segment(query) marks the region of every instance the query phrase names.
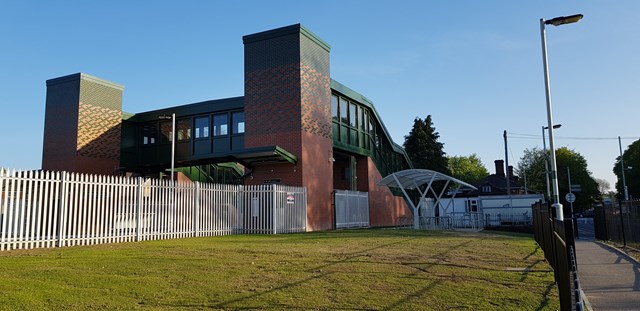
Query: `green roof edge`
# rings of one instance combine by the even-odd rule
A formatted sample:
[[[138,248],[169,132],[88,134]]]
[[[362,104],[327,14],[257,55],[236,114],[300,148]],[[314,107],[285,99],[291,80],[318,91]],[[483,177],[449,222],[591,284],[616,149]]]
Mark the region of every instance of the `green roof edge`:
[[[371,109],[382,128],[389,141],[390,141],[395,152],[402,153],[405,158],[409,164],[412,169],[413,165],[409,157],[403,147],[394,142],[376,109],[373,102],[361,94],[333,79],[331,80],[330,88],[350,98]]]
[[[295,34],[299,33],[305,36],[317,44],[328,52],[330,52],[331,46],[307,28],[301,24],[292,25],[270,30],[248,35],[243,36],[243,43],[246,44],[265,40],[283,36],[288,35]]]
[[[78,73],[72,74],[47,80],[46,81],[46,85],[48,86],[57,84],[64,83],[76,80],[87,80],[93,82],[113,88],[117,89],[121,91],[125,88],[124,86],[113,82],[89,75],[85,73],[80,72]]]

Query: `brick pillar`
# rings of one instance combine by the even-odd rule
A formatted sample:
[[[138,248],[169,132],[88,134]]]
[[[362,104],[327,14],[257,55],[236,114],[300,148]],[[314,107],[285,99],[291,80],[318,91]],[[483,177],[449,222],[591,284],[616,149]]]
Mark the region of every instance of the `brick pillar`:
[[[122,98],[123,86],[81,73],[47,80],[47,90],[42,169],[49,170],[102,174],[113,174],[118,172],[120,156],[122,113]]]
[[[245,120],[246,124],[245,141],[246,148],[278,145],[298,157],[298,164],[281,164],[255,167],[254,179],[247,182],[259,184],[268,179],[280,179],[283,184],[307,187],[308,197],[308,229],[313,230],[333,229],[334,215],[331,203],[333,172],[331,159],[333,145],[332,140],[330,106],[329,45],[302,26],[298,24],[243,37],[245,48]]]

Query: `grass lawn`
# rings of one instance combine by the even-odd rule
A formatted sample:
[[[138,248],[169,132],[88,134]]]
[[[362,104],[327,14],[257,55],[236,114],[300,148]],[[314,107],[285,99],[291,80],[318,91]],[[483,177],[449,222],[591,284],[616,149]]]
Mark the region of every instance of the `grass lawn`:
[[[531,236],[488,232],[474,233],[372,229],[266,236],[246,235],[168,240],[51,249],[0,251],[0,309],[13,310],[53,309],[58,310],[113,309],[266,310],[559,310],[558,294],[551,269]]]

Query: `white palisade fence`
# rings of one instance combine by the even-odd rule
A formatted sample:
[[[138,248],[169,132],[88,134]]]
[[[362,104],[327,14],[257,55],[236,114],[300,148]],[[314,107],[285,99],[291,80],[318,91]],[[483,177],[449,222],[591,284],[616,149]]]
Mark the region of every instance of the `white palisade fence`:
[[[177,182],[173,185],[165,180],[79,174],[63,172],[25,171],[11,171],[0,168],[0,250],[55,247],[190,237],[249,233],[260,234],[274,234],[306,231],[306,188],[272,185],[244,186]]]

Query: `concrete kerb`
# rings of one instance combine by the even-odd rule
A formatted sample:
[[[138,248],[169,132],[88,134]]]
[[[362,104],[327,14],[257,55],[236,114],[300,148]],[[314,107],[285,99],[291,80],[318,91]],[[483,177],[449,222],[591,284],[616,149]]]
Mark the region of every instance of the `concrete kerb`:
[[[580,292],[580,294],[582,298],[583,302],[586,307],[588,311],[594,311],[587,297],[581,287]]]
[[[633,262],[638,265],[640,265],[640,261],[637,260],[633,257],[629,255],[624,251],[620,249],[615,246],[611,245],[601,241],[595,240],[593,242],[602,246],[610,248],[616,251],[631,262]]]

